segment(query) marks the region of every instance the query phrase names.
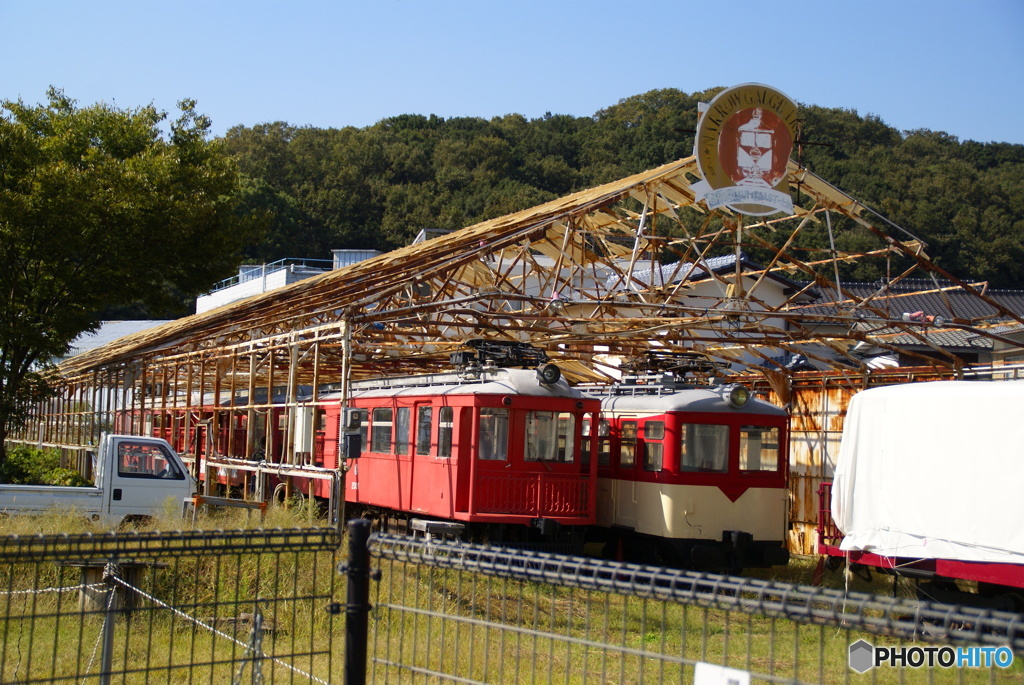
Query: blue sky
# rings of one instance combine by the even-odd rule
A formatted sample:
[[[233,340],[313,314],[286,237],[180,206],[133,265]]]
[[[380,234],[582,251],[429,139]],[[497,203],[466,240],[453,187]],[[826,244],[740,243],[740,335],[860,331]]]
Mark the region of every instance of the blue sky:
[[[549,113],[588,116],[627,97],[663,87],[690,92],[757,81],[781,89],[797,102],[873,114],[897,129],[939,129],[963,139],[1024,143],[1024,0],[863,0],[689,1],[613,2],[606,0],[379,0],[289,1],[0,0],[0,98],[39,103],[53,84],[83,105],[103,101],[127,109],[151,103],[174,114],[178,100],[191,97],[211,119],[217,136],[231,127],[279,120],[318,127],[368,126],[383,118],[405,113],[489,117],[515,112],[533,118]]]

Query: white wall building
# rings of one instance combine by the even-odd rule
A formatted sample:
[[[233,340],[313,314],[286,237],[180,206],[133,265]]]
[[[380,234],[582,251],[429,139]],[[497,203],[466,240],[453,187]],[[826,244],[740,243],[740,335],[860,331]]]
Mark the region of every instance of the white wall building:
[[[328,271],[345,267],[381,254],[378,250],[341,249],[332,251],[334,260],[303,259],[285,258],[268,264],[258,265],[244,265],[239,268],[239,274],[221,282],[210,292],[197,298],[196,305],[196,314],[201,313],[247,297],[273,290]]]

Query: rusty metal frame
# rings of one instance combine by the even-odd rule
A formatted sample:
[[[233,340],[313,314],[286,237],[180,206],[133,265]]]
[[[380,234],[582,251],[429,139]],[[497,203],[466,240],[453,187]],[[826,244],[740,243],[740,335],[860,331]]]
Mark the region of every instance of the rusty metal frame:
[[[629,358],[651,348],[698,351],[730,367],[732,373],[779,385],[786,357],[798,352],[841,375],[864,375],[868,368],[848,350],[860,340],[895,350],[883,335],[875,336],[860,325],[867,320],[888,333],[903,332],[930,346],[925,325],[894,319],[870,297],[860,299],[837,283],[840,263],[871,259],[902,262],[892,284],[912,274],[943,277],[995,309],[992,319],[951,319],[944,325],[969,329],[989,338],[1002,339],[992,329],[996,321],[1024,321],[989,298],[981,287],[959,281],[930,261],[922,242],[896,229],[851,197],[791,161],[788,180],[806,204],[792,215],[754,220],[723,210],[708,212],[693,185],[699,180],[695,159],[690,157],[509,215],[490,220],[275,290],[137,333],[65,361],[52,373],[64,403],[37,407],[23,438],[57,444],[84,444],[94,439],[112,407],[182,409],[186,415],[197,405],[227,403],[222,421],[270,410],[274,387],[290,388],[285,407],[295,407],[297,385],[343,384],[343,369],[354,378],[433,371],[446,365],[449,355],[471,337],[525,341],[545,349],[573,381],[604,382],[615,376],[611,357]],[[833,217],[872,243],[856,254],[837,251],[831,238]],[[921,356],[922,363],[954,375],[960,370],[960,360],[934,344],[935,358]],[[810,308],[810,296],[817,288],[840,293],[832,314]],[[807,239],[809,227],[828,225],[827,245]],[[712,267],[711,260],[732,255],[734,262],[725,272]],[[193,434],[216,435],[217,418],[203,430],[188,425]],[[766,256],[760,267],[741,257],[750,250]],[[268,387],[266,403],[256,403],[254,389]],[[252,457],[252,437],[243,454],[223,456]],[[120,401],[100,387],[120,390]],[[72,422],[81,428],[71,436],[66,427]]]

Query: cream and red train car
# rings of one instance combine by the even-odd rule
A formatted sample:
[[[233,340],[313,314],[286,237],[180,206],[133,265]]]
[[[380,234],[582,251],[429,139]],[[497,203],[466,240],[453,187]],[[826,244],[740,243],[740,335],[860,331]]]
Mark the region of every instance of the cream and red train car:
[[[347,439],[345,428],[351,411],[358,411],[360,456],[352,461],[346,479],[347,516],[358,513],[378,519],[390,530],[406,530],[413,519],[460,522],[466,526],[466,536],[497,542],[552,542],[582,544],[585,527],[596,523],[597,470],[586,435],[599,414],[600,402],[570,387],[551,364],[536,370],[482,365],[458,372],[356,382],[351,385],[347,411],[330,396],[320,398],[325,412],[325,467],[334,467]]]
[[[628,378],[602,399],[602,413],[594,438],[598,456],[598,528],[606,557],[696,569],[737,572],[745,568],[785,565],[789,557],[786,547],[789,418],[786,410],[751,396],[743,386],[690,386],[668,375]]]

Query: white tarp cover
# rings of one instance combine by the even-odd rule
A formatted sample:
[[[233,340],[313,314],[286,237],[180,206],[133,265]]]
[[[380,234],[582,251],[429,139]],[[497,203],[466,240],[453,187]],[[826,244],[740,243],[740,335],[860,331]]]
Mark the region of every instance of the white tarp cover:
[[[985,382],[945,381],[883,387],[860,392],[850,402],[835,472],[831,507],[835,522],[845,534],[841,549],[866,551],[888,556],[1024,563],[1024,381]]]

